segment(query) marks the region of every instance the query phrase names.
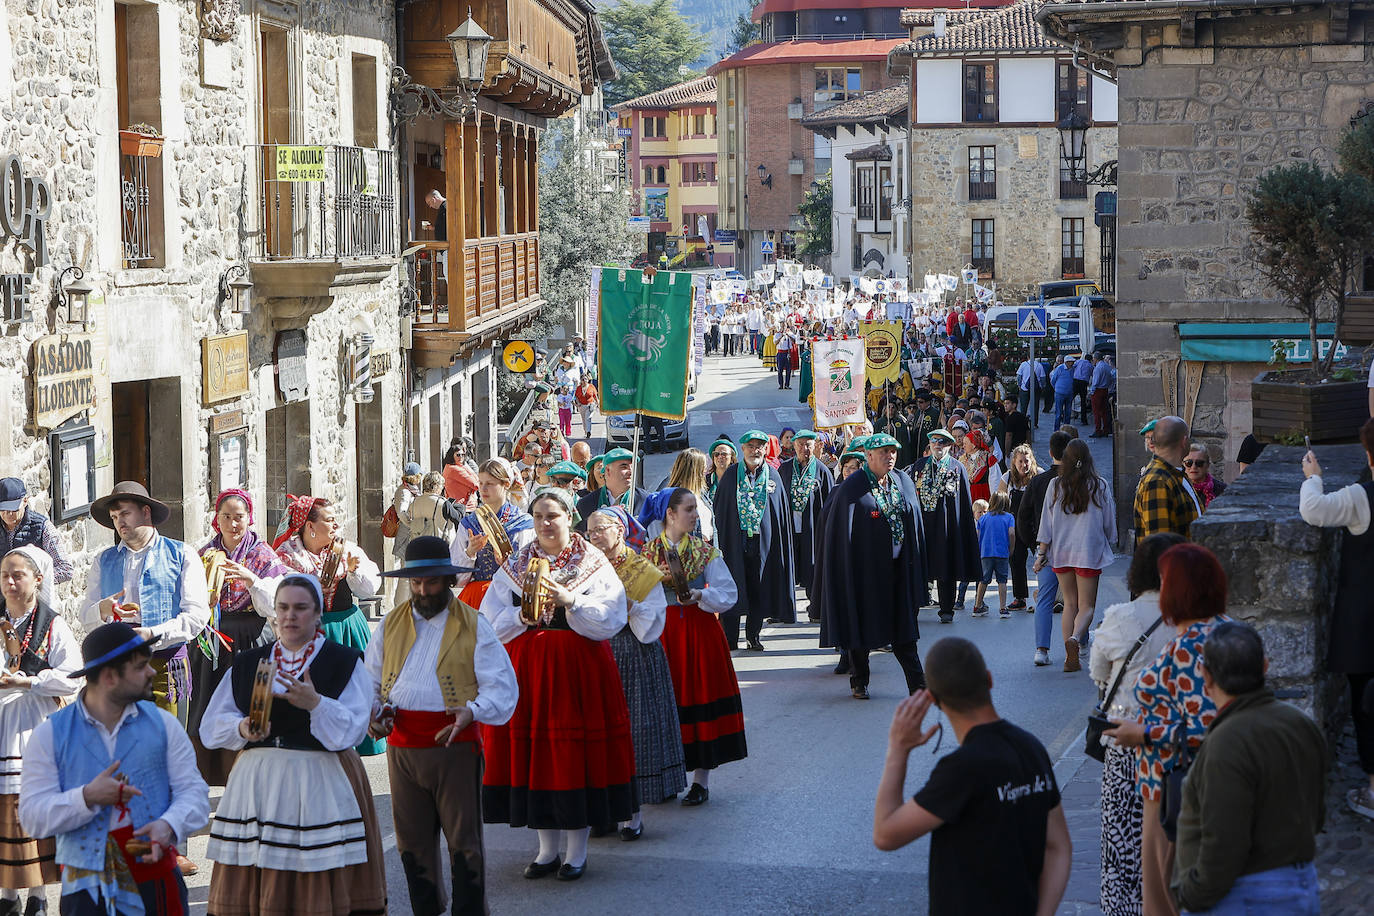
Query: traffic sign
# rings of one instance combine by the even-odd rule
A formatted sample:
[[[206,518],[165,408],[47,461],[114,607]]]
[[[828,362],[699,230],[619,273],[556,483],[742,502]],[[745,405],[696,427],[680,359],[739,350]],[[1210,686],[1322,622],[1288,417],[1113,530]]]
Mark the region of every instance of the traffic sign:
[[[773,241],[764,239],[761,244],[761,254],[775,254],[775,247]]]
[[[502,353],[502,360],[508,370],[517,373],[526,373],[533,370],[535,362],[535,355],[533,346],[529,341],[515,340],[507,343],[504,347]]]
[[[633,128],[622,127],[616,129],[617,136],[624,138],[633,137]]]
[[[1018,308],[1017,333],[1020,338],[1043,338],[1047,336],[1047,309],[1043,307],[1032,307],[1024,306]]]

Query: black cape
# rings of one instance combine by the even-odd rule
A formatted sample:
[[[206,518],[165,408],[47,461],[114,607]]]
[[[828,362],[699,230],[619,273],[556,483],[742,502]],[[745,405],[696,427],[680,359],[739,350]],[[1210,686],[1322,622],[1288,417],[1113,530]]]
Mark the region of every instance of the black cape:
[[[813,578],[817,540],[815,534],[823,506],[836,484],[830,469],[816,459],[817,468],[815,474],[817,485],[809,498],[807,507],[801,514],[801,529],[799,533],[793,526],[793,562],[796,582],[810,592]],[[796,459],[790,459],[782,463],[779,471],[787,496],[788,516],[791,520],[792,490],[794,476],[799,476]]]
[[[762,467],[772,485],[761,521],[759,551],[762,562],[746,560],[744,547],[746,539],[739,522],[738,505],[737,464],[732,465],[718,486],[712,508],[716,532],[716,543],[738,588],[738,600],[731,612],[745,614],[750,611],[746,581],[750,579],[757,583],[764,616],[777,618],[788,623],[795,622],[795,581],[792,566],[793,556],[791,514],[786,492],[778,472],[765,463]]]
[[[825,507],[817,573],[812,592],[820,596],[823,612],[819,645],[852,649],[874,649],[911,642],[920,637],[915,614],[928,600],[921,514],[914,485],[904,473],[893,470],[892,475],[907,504],[902,521],[904,535],[899,556],[892,558],[892,531],[873,494],[869,476],[860,469],[839,484]]]
[[[928,511],[921,507],[925,539],[924,546],[927,577],[932,580],[975,582],[981,578],[982,568],[978,537],[973,515],[969,479],[962,463],[956,460],[952,463],[959,469],[960,479],[956,493],[943,495],[935,509]],[[919,481],[921,473],[930,457],[922,457],[909,471],[911,481]]]
[[[576,531],[585,535],[589,516],[602,507],[600,501],[604,487],[593,490],[590,490],[577,500],[576,506],[580,519],[575,527]],[[633,506],[629,509],[632,515],[637,515],[644,501],[650,493],[642,488],[636,487],[632,499]]]

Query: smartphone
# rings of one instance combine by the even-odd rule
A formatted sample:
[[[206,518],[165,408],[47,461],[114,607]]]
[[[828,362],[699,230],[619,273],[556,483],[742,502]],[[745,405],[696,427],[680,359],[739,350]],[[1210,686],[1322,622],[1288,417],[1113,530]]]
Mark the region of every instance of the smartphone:
[[[1310,452],[1311,446],[1310,436],[1305,435],[1304,438],[1306,447]]]

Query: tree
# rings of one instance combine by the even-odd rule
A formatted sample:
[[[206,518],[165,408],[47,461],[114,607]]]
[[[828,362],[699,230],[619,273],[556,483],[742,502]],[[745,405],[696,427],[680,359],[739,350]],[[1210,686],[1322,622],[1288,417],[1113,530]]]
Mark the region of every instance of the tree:
[[[832,252],[833,184],[831,175],[827,174],[815,182],[815,189],[806,192],[798,210],[804,225],[802,232],[803,240],[799,248],[799,255],[806,262],[815,263]]]
[[[760,0],[752,0],[749,12],[740,12],[731,30],[730,36],[724,51],[725,56],[731,55],[760,39],[761,31],[759,24],[753,21],[752,12]]]
[[[620,73],[619,79],[604,88],[608,106],[654,92],[693,77],[690,67],[708,50],[708,44],[701,32],[681,15],[672,0],[616,0],[615,4],[601,10],[600,17],[610,51]]]

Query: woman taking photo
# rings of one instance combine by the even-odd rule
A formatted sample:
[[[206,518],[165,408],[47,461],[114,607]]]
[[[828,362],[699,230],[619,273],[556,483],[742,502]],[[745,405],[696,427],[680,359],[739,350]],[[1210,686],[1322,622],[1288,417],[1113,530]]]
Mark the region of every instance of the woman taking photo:
[[[208,750],[199,740],[200,725],[212,694],[239,653],[268,644],[274,637],[269,621],[278,579],[292,572],[264,540],[252,529],[254,514],[251,496],[243,490],[233,489],[220,493],[215,502],[215,514],[211,524],[216,534],[198,551],[203,558],[217,550],[223,552],[224,583],[217,595],[212,597],[210,626],[197,641],[198,648],[189,652],[194,688],[189,705],[187,728],[196,751],[198,769],[209,785],[224,785],[233,763],[234,752]],[[223,642],[214,633],[224,634]]]
[[[474,568],[474,572],[461,574],[456,578],[460,589],[459,598],[471,608],[480,608],[486,592],[499,566],[493,550],[475,512],[467,514],[456,530],[450,554],[455,566]],[[491,507],[515,552],[534,539],[533,524],[530,516],[510,501],[508,489],[515,474],[505,459],[493,458],[482,463],[478,472],[478,492],[483,506]]]
[[[1030,481],[1040,470],[1031,447],[1024,444],[1013,449],[1009,459],[1008,473],[1003,477],[1001,485],[1009,494],[1011,501],[1011,513],[1015,517]],[[1027,562],[1031,547],[1018,536],[1014,540],[1010,559],[1014,601],[1008,606],[1009,610],[1026,610],[1028,606],[1029,591],[1027,575]]]
[[[1096,632],[1090,660],[1090,674],[1101,696],[1119,683],[1106,714],[1114,720],[1133,721],[1140,711],[1134,688],[1142,669],[1156,660],[1176,632],[1162,623],[1159,602],[1159,557],[1168,549],[1187,540],[1172,531],[1148,536],[1137,546],[1126,580],[1132,600],[1108,607]],[[1105,756],[1101,787],[1101,906],[1105,916],[1139,916],[1141,909],[1141,849],[1142,799],[1136,783],[1137,754],[1133,749],[1104,738]]]
[[[626,698],[612,652],[606,642],[627,626],[626,591],[607,557],[573,530],[574,501],[566,490],[552,488],[536,493],[531,504],[536,539],[513,553],[498,571],[479,608],[505,645],[519,683],[520,699],[512,719],[505,726],[483,726],[486,767],[483,783],[483,815],[485,822],[531,827],[538,832],[538,854],[523,872],[531,880],[555,873],[560,880],[577,880],[585,871],[589,826],[631,821],[633,816],[635,763]],[[534,558],[548,561],[547,593],[532,623],[522,617],[521,598],[529,565]]]
[[[1097,475],[1088,446],[1080,439],[1074,439],[1066,446],[1058,476],[1049,484],[1039,526],[1037,556],[1032,570],[1038,574],[1047,564],[1055,572],[1064,606],[1061,624],[1065,647],[1064,672],[1081,671],[1080,648],[1086,641],[1093,616],[1101,571],[1113,562],[1112,543],[1116,535],[1115,512],[1109,484]]]
[[[199,733],[205,747],[240,751],[212,823],[208,855],[214,862],[207,912],[216,916],[245,916],[282,911],[283,906],[302,916],[341,916],[362,912],[384,912],[386,901],[382,850],[371,785],[355,748],[364,738],[371,718],[373,687],[358,650],[328,640],[320,630],[324,596],[317,578],[307,575],[289,575],[278,584],[274,603],[278,642],[240,653],[212,696]],[[276,663],[269,722],[265,731],[257,731],[249,717],[257,667],[265,659]]]
[[[685,766],[692,774],[692,785],[681,803],[686,806],[700,805],[709,798],[709,772],[718,766],[747,756],[740,692],[725,634],[716,616],[734,607],[738,596],[737,587],[719,550],[692,534],[698,519],[698,499],[689,490],[675,489],[667,502],[663,531],[646,546],[643,555],[663,572],[667,617],[662,639],[671,672],[680,720]],[[679,563],[686,594],[680,594],[673,581],[673,563]]]
[[[670,670],[660,640],[667,614],[661,571],[637,553],[631,543],[643,548],[646,531],[622,506],[599,509],[588,522],[588,538],[607,557],[626,590],[628,622],[610,641],[629,709],[635,760],[635,782],[639,804],[658,804],[676,797],[686,786],[681,732]],[[630,821],[620,823],[620,839],[633,842],[643,834],[641,811],[637,810]]]

